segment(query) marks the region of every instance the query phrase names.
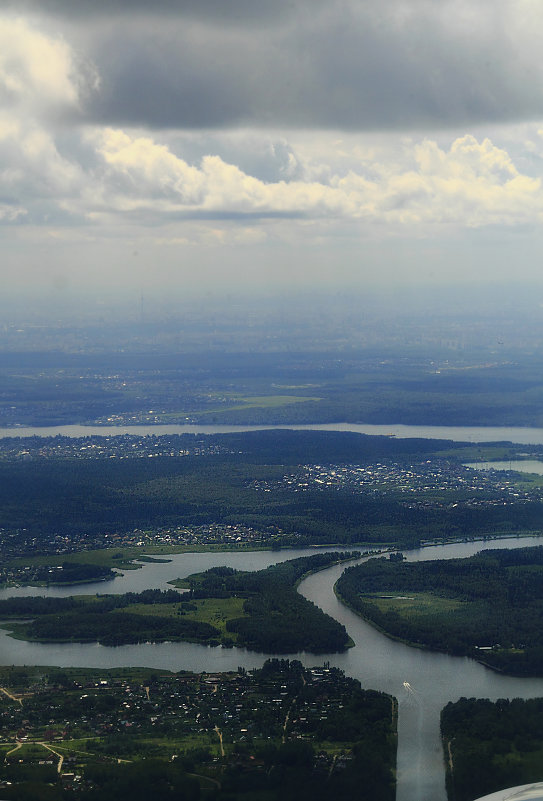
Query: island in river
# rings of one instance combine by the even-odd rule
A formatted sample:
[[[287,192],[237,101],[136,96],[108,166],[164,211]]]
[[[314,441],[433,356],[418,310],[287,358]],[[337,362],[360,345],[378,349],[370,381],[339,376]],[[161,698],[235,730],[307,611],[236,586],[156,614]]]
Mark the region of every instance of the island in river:
[[[543,546],[513,550],[487,550],[467,559],[440,560],[408,564],[398,559],[372,559],[364,564],[347,568],[336,584],[338,595],[354,610],[386,633],[414,645],[472,657],[495,669],[517,676],[543,676]]]
[[[0,601],[0,618],[16,618],[18,622],[9,624],[14,636],[40,642],[98,642],[108,646],[142,642],[189,641],[213,645],[241,645],[255,651],[270,653],[291,653],[301,651],[328,653],[344,651],[350,644],[346,628],[296,592],[296,585],[304,575],[360,556],[359,552],[328,552],[292,560],[255,572],[236,571],[227,567],[217,567],[188,579],[189,590],[184,593],[173,590],[146,590],[140,593],[84,597],[42,598],[13,598]],[[25,622],[20,622],[21,617],[32,618]]]

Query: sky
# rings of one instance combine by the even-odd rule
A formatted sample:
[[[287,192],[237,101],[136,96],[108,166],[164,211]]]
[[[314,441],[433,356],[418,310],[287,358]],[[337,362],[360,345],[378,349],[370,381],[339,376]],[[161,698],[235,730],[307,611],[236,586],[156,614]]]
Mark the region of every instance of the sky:
[[[541,285],[543,201],[543,61],[540,54],[543,26],[540,2],[533,0],[211,0],[38,0],[0,1],[0,276],[5,294],[42,291],[60,297],[71,291],[192,293],[253,288],[260,291],[409,286]]]

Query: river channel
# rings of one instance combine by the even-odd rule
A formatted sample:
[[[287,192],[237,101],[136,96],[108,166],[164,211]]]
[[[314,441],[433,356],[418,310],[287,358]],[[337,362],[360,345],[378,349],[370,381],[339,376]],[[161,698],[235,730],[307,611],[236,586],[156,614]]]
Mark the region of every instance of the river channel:
[[[375,435],[393,436],[399,438],[443,439],[460,442],[490,442],[503,441],[521,444],[543,444],[543,428],[513,427],[436,426],[392,424],[381,425],[357,423],[340,423],[325,424],[252,426],[212,425],[195,424],[169,425],[91,426],[78,424],[43,427],[22,426],[7,428],[0,428],[0,438],[41,436],[46,437],[60,435],[70,437],[132,435],[140,436],[155,435],[240,433],[249,431],[281,429],[287,430],[339,431]]]
[[[444,705],[463,696],[495,699],[511,697],[543,697],[543,679],[518,679],[500,675],[471,660],[415,649],[385,637],[340,603],[334,595],[333,587],[345,566],[338,565],[310,576],[300,584],[300,592],[345,625],[356,645],[345,653],[316,656],[309,654],[289,655],[308,665],[319,664],[326,660],[359,680],[364,688],[381,690],[397,697],[399,702],[397,801],[446,801],[443,760],[439,731],[439,714]],[[10,639],[4,629],[0,631],[0,663],[98,667],[145,666],[167,669],[215,672],[260,666],[267,657],[239,648],[214,648],[188,643],[145,644],[110,647],[93,644],[38,644]],[[138,591],[150,587],[167,587],[168,580],[221,564],[252,570],[290,558],[316,552],[304,550],[279,553],[264,552],[185,554],[174,555],[168,563],[144,563],[140,570],[130,571],[111,582],[85,585],[80,591],[85,593]],[[481,541],[430,547],[404,553],[409,561],[444,558],[467,557],[485,548],[513,548],[541,544],[541,538],[532,537]],[[73,593],[73,588],[1,590],[0,596],[41,594],[56,595]]]

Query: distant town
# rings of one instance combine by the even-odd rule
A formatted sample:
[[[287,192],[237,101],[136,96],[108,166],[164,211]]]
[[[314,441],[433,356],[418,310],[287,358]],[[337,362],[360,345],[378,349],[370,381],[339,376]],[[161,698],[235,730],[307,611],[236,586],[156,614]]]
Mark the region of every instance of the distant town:
[[[543,499],[543,486],[536,486],[529,489],[519,487],[518,474],[512,476],[509,471],[479,470],[443,459],[433,459],[408,465],[391,462],[380,462],[368,465],[304,465],[298,471],[287,474],[279,481],[257,480],[250,485],[261,492],[273,492],[279,489],[288,489],[294,492],[312,492],[316,490],[361,493],[377,497],[393,496],[411,496],[404,504],[410,508],[426,507],[433,508],[447,508],[510,504]],[[432,498],[432,494],[439,494],[439,498]]]

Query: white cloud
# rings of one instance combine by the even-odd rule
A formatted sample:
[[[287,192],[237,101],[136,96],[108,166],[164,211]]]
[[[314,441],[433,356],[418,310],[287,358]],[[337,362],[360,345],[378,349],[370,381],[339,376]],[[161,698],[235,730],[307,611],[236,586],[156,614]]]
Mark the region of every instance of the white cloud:
[[[0,95],[3,105],[9,108],[18,108],[23,107],[34,116],[43,113],[49,114],[77,106],[79,96],[72,50],[63,39],[47,35],[22,18],[0,17]]]
[[[497,146],[489,136],[460,135],[447,143],[428,138],[382,139],[325,134],[293,137],[250,130],[237,138],[232,132],[194,135],[190,142],[187,137],[100,126],[85,129],[72,123],[69,150],[60,123],[66,110],[76,110],[80,104],[80,90],[85,80],[73,51],[64,39],[47,34],[21,18],[2,18],[0,24],[0,170],[2,190],[0,218],[3,224],[38,223],[70,227],[84,222],[98,230],[103,226],[150,226],[166,228],[173,220],[222,220],[217,236],[208,232],[187,240],[203,242],[209,237],[235,243],[264,241],[260,221],[273,218],[320,222],[320,236],[334,236],[334,224],[349,222],[378,227],[384,232],[401,229],[423,236],[435,226],[467,227],[533,225],[543,221],[541,178],[543,171],[543,143],[536,130],[524,130],[514,156],[510,147]],[[186,234],[177,231],[173,238],[183,243]]]
[[[70,197],[77,195],[85,175],[81,165],[60,154],[56,140],[56,128],[68,112],[72,113],[78,109],[81,77],[77,72],[73,52],[65,40],[44,33],[22,18],[0,17],[0,181],[5,201],[0,219],[4,222],[20,222],[24,216],[29,222],[38,219],[47,219],[65,209]],[[44,198],[49,205],[37,207]]]
[[[277,215],[360,220],[395,225],[427,225],[444,223],[473,227],[496,224],[512,225],[539,221],[543,210],[543,200],[540,177],[521,174],[507,150],[496,146],[487,137],[480,141],[468,135],[455,139],[447,149],[428,139],[405,146],[401,159],[397,155],[387,161],[382,151],[377,161],[352,161],[349,169],[330,174],[327,180],[300,180],[265,182],[226,162],[219,155],[205,156],[197,166],[189,164],[165,146],[148,137],[131,136],[128,132],[108,129],[91,134],[105,163],[99,192],[95,194],[96,211],[105,213],[146,211],[155,225],[161,214],[207,214],[264,217]],[[306,164],[308,175],[315,172],[310,164]],[[324,173],[320,162],[317,172]]]
[[[0,221],[9,222],[15,222],[26,215],[26,210],[22,208],[6,204],[0,203]]]

